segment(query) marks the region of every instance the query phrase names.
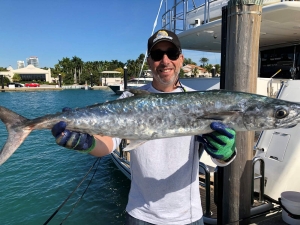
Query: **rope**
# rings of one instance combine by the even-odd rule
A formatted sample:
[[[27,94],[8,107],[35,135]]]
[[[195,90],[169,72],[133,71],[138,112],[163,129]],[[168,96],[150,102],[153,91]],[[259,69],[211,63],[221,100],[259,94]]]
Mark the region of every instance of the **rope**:
[[[100,163],[101,158],[97,158],[91,167],[83,178],[77,186],[69,195],[64,201],[55,211],[48,219],[44,224],[45,225],[49,223],[52,219],[65,204],[70,198],[74,193],[81,185],[97,162],[98,160]],[[98,162],[98,164],[97,167],[99,164]],[[90,182],[88,185],[89,186]]]
[[[75,203],[73,207],[68,214],[62,221],[60,224],[60,225],[63,224],[64,221],[70,216],[74,209],[81,200],[86,192],[92,181],[95,175],[95,174],[97,171],[100,161],[101,160],[99,160],[95,170],[94,171],[94,172],[91,179],[90,180],[87,186],[82,194]]]

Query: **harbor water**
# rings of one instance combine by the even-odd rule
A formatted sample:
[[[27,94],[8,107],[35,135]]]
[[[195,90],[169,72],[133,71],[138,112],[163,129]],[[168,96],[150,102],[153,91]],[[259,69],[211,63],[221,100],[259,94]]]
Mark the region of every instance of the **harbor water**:
[[[109,156],[103,157],[98,165],[94,167],[80,187],[76,188],[93,164],[97,158],[57,146],[50,130],[34,130],[14,154],[0,167],[0,224],[6,225],[23,224],[44,224],[72,192],[76,189],[73,195],[48,224],[87,224],[123,224],[130,182],[115,166]],[[0,92],[0,105],[8,108],[29,119],[55,113],[67,106],[73,108],[86,106],[118,98],[112,91],[72,90],[64,90],[62,91],[28,92]],[[4,124],[0,122],[0,145],[3,146],[7,137],[7,132]]]

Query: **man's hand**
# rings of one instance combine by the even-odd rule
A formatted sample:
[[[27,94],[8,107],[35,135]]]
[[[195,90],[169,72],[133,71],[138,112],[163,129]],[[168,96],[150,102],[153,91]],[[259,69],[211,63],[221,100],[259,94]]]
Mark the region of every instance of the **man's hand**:
[[[236,132],[222,123],[218,122],[212,122],[210,126],[212,130],[215,130],[211,133],[207,134],[203,134],[202,137],[198,135],[198,141],[202,142],[204,144],[204,148],[209,155],[216,159],[221,160],[226,162],[230,161],[235,154],[235,138]]]
[[[67,124],[63,121],[60,121],[60,122],[54,125],[51,131],[53,136],[56,138],[56,143],[61,146],[71,149],[77,150],[80,152],[84,153],[88,153],[94,149],[95,145],[95,138],[89,134],[76,132],[67,130],[66,128]],[[64,108],[63,111],[69,111],[72,109],[68,108]]]

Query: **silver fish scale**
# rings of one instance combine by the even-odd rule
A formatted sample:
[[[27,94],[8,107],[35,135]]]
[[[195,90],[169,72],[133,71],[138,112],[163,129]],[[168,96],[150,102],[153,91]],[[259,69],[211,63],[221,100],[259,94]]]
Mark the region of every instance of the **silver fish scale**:
[[[213,94],[208,97],[206,92],[194,92],[196,93],[178,94],[170,94],[150,95],[143,97],[129,98],[116,101],[111,104],[107,104],[105,110],[100,110],[102,121],[96,121],[94,127],[98,125],[94,132],[100,134],[98,129],[102,129],[100,133],[110,136],[115,136],[130,139],[149,139],[162,138],[189,134],[191,135],[209,132],[212,130],[209,127],[210,123],[215,120],[199,119],[203,115],[213,113],[217,113],[223,110],[228,110],[233,100],[236,102],[236,100],[230,96],[220,98],[218,94]],[[96,118],[98,116],[87,115],[88,118],[92,117]],[[224,99],[227,101],[224,106]],[[99,115],[99,111],[95,114]]]
[[[193,135],[204,133],[211,132],[210,123],[214,121],[220,121],[239,131],[246,130],[254,130],[277,126],[285,122],[279,122],[274,120],[274,110],[276,105],[286,105],[288,102],[252,94],[239,92],[221,91],[206,91],[202,92],[195,92],[164,94],[150,94],[142,96],[136,96],[109,102],[54,115],[49,115],[45,122],[45,117],[39,118],[31,121],[30,123],[35,125],[35,129],[42,129],[46,128],[51,129],[56,122],[61,121],[65,121],[68,125],[67,129],[92,134],[97,134],[130,139],[140,139],[145,140],[178,136]]]

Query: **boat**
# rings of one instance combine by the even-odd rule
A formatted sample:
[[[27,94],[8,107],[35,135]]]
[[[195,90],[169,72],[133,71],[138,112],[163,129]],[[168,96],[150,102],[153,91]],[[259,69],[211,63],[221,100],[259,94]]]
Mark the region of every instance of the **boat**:
[[[263,0],[261,30],[260,34],[257,87],[257,93],[271,97],[300,102],[300,54],[300,1]],[[254,151],[253,158],[253,193],[254,202],[251,208],[251,221],[255,221],[255,217],[262,224],[262,215],[269,216],[269,224],[283,224],[281,216],[282,208],[278,200],[283,192],[288,191],[300,192],[300,180],[296,179],[300,166],[297,162],[300,153],[299,124],[293,128],[266,131],[256,134],[257,139],[253,144]],[[190,50],[219,53],[221,52],[222,8],[228,4],[227,0],[220,0],[212,1],[206,0],[204,4],[196,5],[194,1],[177,0],[165,5],[171,6],[161,16],[162,28],[167,29],[177,33],[183,49]],[[200,179],[199,189],[201,193],[204,215],[204,223],[209,224],[217,224],[216,207],[213,197],[215,188],[213,178],[216,166],[205,152],[199,161]],[[121,151],[127,143],[123,140],[121,144],[111,155],[113,161],[124,174],[130,179],[130,153]],[[210,85],[209,89],[219,88],[219,82],[214,80],[214,85]],[[204,79],[195,79],[195,82],[209,82]]]
[[[114,84],[119,84],[122,80],[121,76],[121,72],[115,71],[102,71],[101,74],[101,79],[100,77],[101,85],[102,86],[108,86]]]
[[[127,87],[130,88],[137,88],[142,86],[148,83],[152,82],[153,78],[151,77],[144,77],[142,78],[133,78],[127,81]],[[108,86],[115,94],[119,95],[123,93],[124,89],[124,84],[123,80],[119,83],[117,83],[108,85]]]

